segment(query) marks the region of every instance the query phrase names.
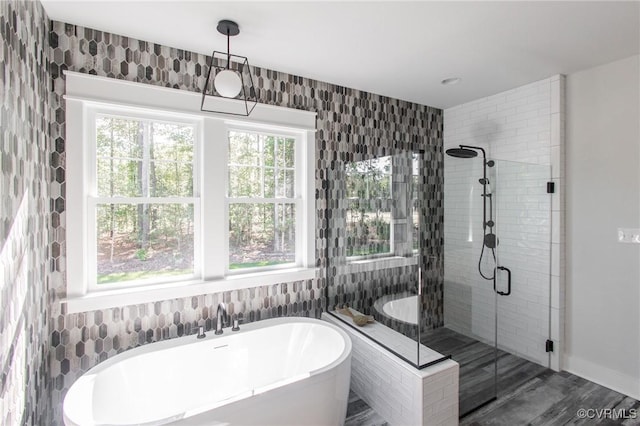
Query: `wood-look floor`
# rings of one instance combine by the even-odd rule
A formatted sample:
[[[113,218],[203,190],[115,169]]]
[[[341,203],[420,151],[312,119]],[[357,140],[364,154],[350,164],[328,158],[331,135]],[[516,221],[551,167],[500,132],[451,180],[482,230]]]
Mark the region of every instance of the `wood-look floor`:
[[[566,372],[557,373],[534,363],[502,351],[498,351],[498,368],[497,399],[474,411],[472,410],[493,396],[494,348],[448,329],[442,328],[422,338],[424,344],[444,354],[452,354],[452,358],[460,364],[460,412],[473,411],[460,419],[460,424],[466,426],[502,425],[506,426],[529,425],[590,425],[594,424],[609,425],[640,425],[640,402],[634,399]],[[345,426],[382,426],[388,423],[352,391],[350,398]],[[577,411],[581,409],[611,409],[610,414],[599,419],[581,418]],[[619,418],[622,413],[630,417],[634,410],[639,414],[637,418]]]
[[[494,347],[453,331],[447,328],[440,328],[431,332],[421,338],[423,344],[443,354],[451,354],[453,359],[460,364],[459,396],[460,414],[463,416],[478,407],[496,397],[495,374],[495,365],[494,360],[496,356]],[[498,373],[497,390],[499,394],[509,393],[520,385],[546,370],[544,367],[498,349],[497,354],[497,365]]]

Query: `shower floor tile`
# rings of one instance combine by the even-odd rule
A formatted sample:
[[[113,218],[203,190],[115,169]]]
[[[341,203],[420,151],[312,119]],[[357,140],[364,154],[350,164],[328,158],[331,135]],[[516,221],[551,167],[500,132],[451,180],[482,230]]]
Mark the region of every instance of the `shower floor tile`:
[[[429,332],[421,338],[423,344],[443,354],[452,354],[452,359],[460,364],[459,390],[460,414],[464,415],[492,399],[494,390],[494,347],[444,327]],[[497,358],[498,376],[497,386],[498,396],[511,392],[517,387],[547,370],[547,368],[504,351],[498,350]]]

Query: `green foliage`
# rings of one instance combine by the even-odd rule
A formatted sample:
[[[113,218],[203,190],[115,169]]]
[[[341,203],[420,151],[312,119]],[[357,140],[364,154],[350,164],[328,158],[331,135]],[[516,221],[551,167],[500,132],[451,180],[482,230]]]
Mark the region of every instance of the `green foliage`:
[[[232,131],[229,135],[229,181],[228,192],[230,199],[228,214],[229,224],[230,268],[270,266],[274,264],[293,261],[295,249],[295,190],[295,139],[272,135]],[[265,200],[271,198],[289,198],[292,202],[276,202]],[[255,201],[251,203],[236,202],[248,196]]]
[[[391,183],[392,173],[391,156],[350,163],[345,165],[346,179],[347,205],[347,224],[346,228],[347,246],[347,256],[361,256],[386,253],[391,251],[390,243],[391,237]]]
[[[240,263],[232,263],[229,265],[229,269],[232,270],[249,268],[260,267],[264,267],[276,265],[280,264],[289,263],[288,261],[268,261],[263,261],[252,262]]]
[[[390,252],[390,246],[387,244],[379,244],[379,245],[360,247],[356,248],[352,247],[347,247],[347,256],[364,256],[388,253]]]
[[[186,275],[193,273],[191,269],[177,269],[168,271],[164,270],[142,271],[117,272],[106,274],[99,274],[97,277],[97,284],[103,284],[116,283],[120,282],[164,277]]]
[[[142,197],[150,202],[138,203],[99,204],[96,211],[98,242],[98,272],[101,282],[112,282],[138,279],[142,276],[153,276],[160,270],[165,274],[184,270],[184,266],[193,266],[193,228],[194,204],[162,204],[153,202],[154,197],[189,197],[193,195],[193,179],[194,127],[190,125],[104,115],[96,118],[96,163],[98,196],[111,197],[114,201],[121,197]]]
[[[98,192],[99,196],[125,196],[129,197],[148,196],[191,196],[193,192],[193,148],[194,138],[192,126],[180,124],[152,122],[103,116],[96,120],[96,141]],[[143,177],[141,170],[145,157],[145,145],[149,151],[147,172]],[[145,182],[149,183],[149,194],[141,194]]]
[[[138,249],[135,254],[138,259],[142,261],[144,261],[148,259],[148,250],[146,249]]]
[[[185,271],[192,271],[193,265],[194,204],[189,203],[180,204],[154,203],[154,197],[192,197],[194,193],[194,127],[190,125],[102,115],[96,119],[96,144],[97,196],[112,199],[112,203],[98,204],[96,211],[98,242],[98,282],[105,283],[133,280]],[[228,212],[231,260],[231,269],[267,266],[292,261],[295,255],[295,138],[243,132],[229,132],[229,183],[228,192],[231,202]],[[142,198],[139,203],[118,203],[118,197]],[[255,197],[256,203],[233,203],[233,198]],[[291,202],[258,201],[265,198],[289,198]]]
[[[230,197],[286,197],[290,198],[294,197],[295,155],[295,139],[245,132],[229,132],[229,182],[228,193]]]

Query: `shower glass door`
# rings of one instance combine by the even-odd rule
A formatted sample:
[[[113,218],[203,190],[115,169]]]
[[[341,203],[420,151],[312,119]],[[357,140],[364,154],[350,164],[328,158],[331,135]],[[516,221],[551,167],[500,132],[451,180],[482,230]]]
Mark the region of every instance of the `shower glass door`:
[[[484,246],[485,235],[496,230],[483,227],[483,222],[493,217],[493,195],[496,182],[482,156],[459,158],[445,156],[444,179],[444,327],[434,331],[425,344],[441,352],[449,353],[460,366],[459,387],[459,412],[462,416],[495,399],[497,391],[496,383],[497,373],[496,323],[497,295],[493,288],[493,276],[495,265],[495,251]],[[486,174],[488,181],[485,187],[481,181]]]
[[[549,335],[550,296],[551,204],[545,188],[550,176],[550,166],[498,160],[485,162],[480,155],[474,157],[445,157],[444,300],[444,328],[435,331],[426,344],[439,352],[449,353],[460,365],[460,412],[462,416],[491,401],[529,378],[527,374],[549,365],[549,355],[545,350],[545,343]]]
[[[551,271],[551,194],[547,193],[547,183],[550,179],[550,166],[501,160],[496,162],[494,169],[496,183],[495,200],[496,234],[498,235],[496,289],[498,295],[497,312],[497,337],[500,351],[548,368],[550,361],[545,344],[550,335],[550,297]],[[509,374],[506,357],[499,357],[498,364],[501,371],[504,363],[505,374]]]

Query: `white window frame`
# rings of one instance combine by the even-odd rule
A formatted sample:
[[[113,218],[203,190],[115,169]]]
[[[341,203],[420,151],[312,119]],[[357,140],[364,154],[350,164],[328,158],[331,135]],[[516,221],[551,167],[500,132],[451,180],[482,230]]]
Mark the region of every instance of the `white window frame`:
[[[97,285],[97,246],[90,243],[97,240],[97,229],[96,216],[97,206],[107,204],[124,204],[129,205],[139,203],[144,199],[150,204],[172,204],[176,203],[193,204],[194,208],[194,256],[193,273],[187,276],[174,277],[170,276],[139,280],[132,282],[108,283],[108,290],[129,288],[180,281],[186,281],[198,279],[202,274],[201,267],[202,252],[201,247],[201,235],[202,231],[201,222],[202,211],[200,193],[200,166],[201,160],[200,149],[202,136],[200,120],[180,116],[164,114],[150,111],[144,112],[121,107],[87,104],[85,111],[85,122],[86,148],[89,161],[84,165],[86,173],[87,193],[85,197],[87,205],[87,224],[85,248],[85,260],[88,274],[86,278],[88,293],[94,292],[105,291],[105,285]],[[98,116],[103,116],[144,121],[169,123],[194,126],[193,179],[193,193],[191,197],[125,197],[117,196],[113,197],[99,196],[97,192],[97,174],[96,165],[96,120]]]
[[[226,131],[228,144],[228,136],[231,131],[240,132],[255,133],[259,135],[293,138],[295,142],[294,159],[295,164],[294,179],[294,197],[276,197],[272,198],[252,197],[230,197],[227,192],[225,199],[225,223],[229,223],[228,213],[230,204],[237,203],[291,203],[295,204],[296,211],[295,215],[296,219],[295,232],[296,233],[294,266],[305,264],[304,253],[305,238],[296,237],[304,236],[305,210],[304,205],[305,193],[303,184],[305,180],[303,167],[297,167],[304,164],[304,149],[299,149],[304,142],[304,135],[299,132],[282,129],[278,130],[264,125],[247,125],[243,123],[228,123]],[[293,265],[289,264],[250,268],[252,272],[258,272],[288,268]],[[225,275],[239,275],[247,272],[241,269],[231,270],[229,266],[229,253],[226,252]],[[229,241],[229,228],[225,227],[225,241]]]
[[[258,104],[249,118],[201,112],[199,93],[65,71],[66,83],[66,224],[66,270],[67,298],[63,301],[70,313],[212,293],[315,278],[315,135],[316,113]],[[95,118],[97,113],[195,125],[197,135],[194,148],[194,195],[188,198],[178,197],[175,201],[194,202],[194,276],[182,281],[169,279],[145,285],[109,284],[108,289],[98,288],[90,274],[96,271],[95,247],[88,247],[89,241],[95,241],[95,218],[91,216],[97,202],[95,190]],[[296,167],[295,177],[296,221],[296,263],[294,267],[228,271],[228,205],[227,188],[229,129],[240,130],[296,137]],[[240,101],[220,99],[219,103],[236,103]],[[199,222],[200,232],[195,230]]]

